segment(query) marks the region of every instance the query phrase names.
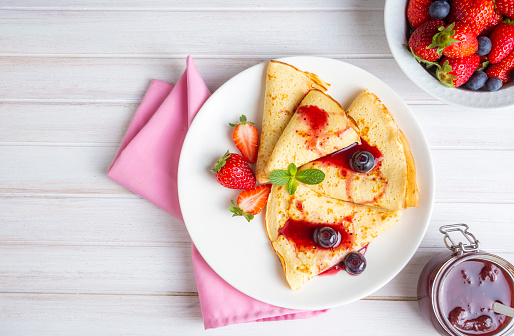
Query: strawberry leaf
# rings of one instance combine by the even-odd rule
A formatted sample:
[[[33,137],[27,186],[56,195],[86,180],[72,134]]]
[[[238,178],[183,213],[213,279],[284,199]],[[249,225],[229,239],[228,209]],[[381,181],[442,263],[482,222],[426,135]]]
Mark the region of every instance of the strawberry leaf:
[[[451,88],[455,87],[454,80],[458,77],[449,73],[452,71],[452,67],[447,60],[446,60],[440,68],[436,71],[436,75],[440,82],[446,86]]]
[[[249,223],[254,217],[254,215],[249,213],[244,212],[237,204],[234,200],[231,200],[231,202],[234,206],[233,207],[229,207],[229,210],[233,213],[232,217],[240,216],[244,217]]]
[[[241,115],[239,119],[240,122],[238,123],[232,124],[234,123],[229,123],[230,126],[234,127],[240,125],[249,124],[254,125],[254,123],[249,121],[247,121],[247,117],[245,115]]]
[[[270,174],[269,178],[271,183],[279,186],[287,184],[290,179],[291,179],[291,176],[288,171],[284,170],[275,170]]]
[[[476,71],[482,71],[484,70],[491,64],[490,61],[486,61],[482,62],[480,66]]]
[[[427,49],[436,48],[437,46],[437,54],[442,55],[443,49],[449,46],[454,43],[458,43],[462,41],[451,37],[456,34],[454,29],[455,23],[453,23],[446,27],[442,26],[438,28],[439,32],[433,36],[432,42],[433,43],[426,47]]]
[[[296,179],[300,182],[311,185],[317,184],[323,181],[325,177],[325,175],[321,170],[317,169],[304,169],[306,170],[302,170],[296,174]]]
[[[220,171],[223,166],[225,165],[227,160],[230,156],[229,150],[227,150],[227,151],[224,155],[224,156],[219,159],[214,168],[215,169],[211,169],[211,173],[212,172],[216,173]]]
[[[427,69],[433,66],[440,67],[438,63],[425,60],[418,56],[412,49],[413,48],[409,48],[407,45],[403,44],[403,45],[407,50],[411,52],[411,53],[418,62],[425,65]]]

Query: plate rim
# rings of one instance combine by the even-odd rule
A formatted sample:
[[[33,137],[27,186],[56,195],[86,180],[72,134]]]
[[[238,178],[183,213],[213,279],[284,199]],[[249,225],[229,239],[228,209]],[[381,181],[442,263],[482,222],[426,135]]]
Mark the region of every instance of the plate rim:
[[[325,57],[304,55],[306,56],[295,56],[276,58],[275,60],[290,64],[296,61],[306,61],[337,62],[355,68],[356,70],[365,72],[390,90],[395,96],[395,100],[401,104],[408,113],[412,121],[420,133],[419,139],[420,139],[427,155],[427,161],[429,165],[425,167],[428,179],[430,183],[426,185],[428,198],[427,201],[427,211],[426,222],[421,233],[415,243],[416,248],[412,249],[406,257],[400,267],[388,277],[374,284],[368,291],[368,295],[383,287],[398,275],[410,261],[419,248],[421,242],[426,234],[432,215],[435,198],[435,175],[433,159],[427,139],[419,122],[410,108],[404,101],[391,87],[375,76],[367,71],[352,64],[339,60]],[[289,305],[277,304],[277,302],[271,302],[254,293],[249,293],[236,284],[222,276],[216,269],[215,265],[212,265],[205,256],[203,248],[195,245],[198,251],[205,261],[220,278],[242,293],[247,295],[252,298],[273,305],[289,309],[314,310],[327,309],[351,303],[362,299],[364,296],[329,305],[318,305],[314,304],[306,306],[298,305]],[[210,101],[215,101],[218,93],[222,92],[221,88],[231,82],[236,80],[246,72],[258,67],[264,67],[270,60],[266,60],[245,69],[232,77],[224,83],[211,95],[198,112],[197,116],[209,109]],[[185,183],[181,177],[183,173],[184,166],[182,158],[184,150],[189,142],[192,138],[188,137],[189,131],[185,139],[181,150],[178,171],[178,186],[179,202],[182,203],[183,197],[181,191]],[[189,226],[184,217],[184,222],[193,244],[194,243]],[[190,126],[190,129],[195,126],[196,116]]]

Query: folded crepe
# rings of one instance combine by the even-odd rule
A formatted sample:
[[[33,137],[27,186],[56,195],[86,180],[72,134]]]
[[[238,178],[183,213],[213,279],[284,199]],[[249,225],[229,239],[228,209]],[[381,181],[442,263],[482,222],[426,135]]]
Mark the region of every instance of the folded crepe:
[[[306,163],[339,150],[359,141],[359,131],[353,120],[347,116],[342,107],[332,98],[319,90],[313,89],[305,96],[276,143],[265,170],[266,175],[277,169],[286,169],[290,163],[294,163],[298,167]]]
[[[273,247],[281,262],[288,283],[293,290],[297,290],[313,277],[329,269],[341,261],[347,253],[359,250],[389,228],[399,220],[402,210],[392,211],[365,206],[326,197],[315,192],[300,183],[294,195],[289,195],[285,186],[273,186],[268,201],[265,220],[267,233]],[[329,226],[341,233],[341,241],[338,246],[331,248],[323,248],[316,245],[312,237],[315,227]]]
[[[416,178],[416,170],[414,160],[407,140],[397,125],[390,112],[381,102],[377,96],[365,89],[352,103],[347,112],[348,116],[355,121],[360,130],[361,144],[353,146],[347,149],[319,159],[303,166],[299,170],[313,168],[322,170],[325,174],[325,180],[318,184],[309,186],[312,190],[330,197],[361,204],[371,205],[391,210],[404,209],[408,207],[417,207],[419,200],[419,193]],[[353,170],[349,164],[353,153],[362,150],[368,151],[375,156],[375,166],[369,173],[360,173]]]
[[[268,174],[264,171],[276,143],[297,107],[308,92],[313,88],[326,91],[329,85],[320,79],[317,75],[307,72],[302,71],[288,64],[273,60],[269,62],[267,69],[266,84],[263,117],[261,134],[256,165],[256,178],[259,183],[264,183],[269,181]]]

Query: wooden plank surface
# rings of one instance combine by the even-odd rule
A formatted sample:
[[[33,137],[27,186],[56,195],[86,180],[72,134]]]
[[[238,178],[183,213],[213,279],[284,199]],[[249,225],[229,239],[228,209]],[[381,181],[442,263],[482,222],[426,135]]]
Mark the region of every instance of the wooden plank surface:
[[[136,15],[129,11],[41,11],[24,11],[4,9],[4,13],[9,19],[0,23],[0,28],[4,33],[1,55],[22,55],[29,50],[31,54],[52,55],[61,54],[142,56],[147,55],[155,56],[195,54],[218,57],[225,55],[252,57],[259,56],[278,55],[313,54],[324,55],[359,54],[383,55],[389,53],[383,28],[383,10],[375,10],[362,12],[341,10],[329,11],[267,11],[265,20],[259,11],[217,11],[214,21],[212,12],[200,11],[139,11]],[[33,19],[36,15],[43,30],[34,28]],[[210,20],[208,27],[192,23]],[[251,36],[240,34],[241,30],[252,32]]]
[[[200,313],[198,297],[190,296],[70,295],[23,295],[0,294],[0,300],[9,304],[0,306],[0,314],[6,318],[0,325],[0,332],[11,335],[23,335],[38,329],[40,334],[50,335],[61,334],[86,335],[205,335]],[[416,301],[388,301],[362,300],[351,305],[336,308],[323,315],[311,319],[234,325],[207,331],[211,335],[270,335],[277,334],[288,335],[307,330],[329,331],[342,329],[352,335],[368,335],[375,334],[377,330],[381,330],[380,335],[419,334],[430,336],[438,334],[428,326],[419,314],[412,314],[418,309]],[[365,311],[367,318],[373,317],[373,323],[360,322]],[[33,307],[28,312],[25,307]]]
[[[185,55],[177,58],[124,58],[119,56],[106,58],[90,57],[4,57],[0,56],[0,70],[3,74],[3,80],[0,84],[0,102],[26,102],[48,103],[57,102],[86,103],[136,103],[140,101],[152,78],[171,83],[176,83],[185,69]],[[357,66],[377,76],[401,95],[404,100],[415,103],[437,103],[434,99],[412,84],[390,57],[377,59],[362,57],[364,58],[337,58]],[[252,66],[270,59],[280,57],[280,55],[258,58],[205,58],[191,53],[199,70],[211,92],[238,73]]]

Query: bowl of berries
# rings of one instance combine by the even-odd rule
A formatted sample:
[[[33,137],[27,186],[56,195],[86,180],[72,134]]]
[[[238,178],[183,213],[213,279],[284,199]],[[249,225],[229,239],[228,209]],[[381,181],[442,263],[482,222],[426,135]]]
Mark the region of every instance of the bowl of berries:
[[[384,18],[386,37],[393,56],[401,69],[411,80],[428,94],[445,103],[459,107],[477,109],[501,109],[514,106],[514,0],[386,0]]]

